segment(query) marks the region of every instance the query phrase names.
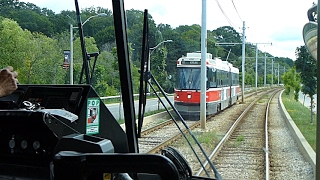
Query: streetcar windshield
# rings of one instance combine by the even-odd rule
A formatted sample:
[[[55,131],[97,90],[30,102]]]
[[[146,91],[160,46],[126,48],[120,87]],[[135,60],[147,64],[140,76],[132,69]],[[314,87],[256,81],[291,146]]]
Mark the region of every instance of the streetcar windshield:
[[[178,68],[177,77],[178,77],[176,87],[178,89],[193,89],[200,90],[201,68]]]

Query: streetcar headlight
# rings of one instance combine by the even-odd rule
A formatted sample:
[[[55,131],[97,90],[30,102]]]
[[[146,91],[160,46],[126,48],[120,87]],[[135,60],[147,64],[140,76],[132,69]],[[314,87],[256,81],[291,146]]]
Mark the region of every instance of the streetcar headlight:
[[[189,99],[191,99],[191,94],[188,94],[187,97]]]

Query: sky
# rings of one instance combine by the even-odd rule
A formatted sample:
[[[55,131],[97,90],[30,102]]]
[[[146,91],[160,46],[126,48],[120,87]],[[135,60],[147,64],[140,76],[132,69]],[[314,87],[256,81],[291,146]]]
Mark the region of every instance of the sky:
[[[302,33],[303,26],[308,22],[307,13],[308,9],[312,7],[313,2],[318,2],[314,0],[206,0],[206,18],[207,30],[214,30],[223,26],[232,26],[237,32],[242,34],[244,29],[247,43],[256,44],[261,52],[267,52],[276,57],[287,57],[296,60],[295,52],[296,48],[304,45]],[[204,0],[124,0],[124,6],[126,10],[131,9],[144,11],[146,8],[153,18],[156,24],[168,24],[173,28],[183,25],[189,25],[196,24],[201,25],[202,21],[202,4]],[[75,5],[74,0],[21,0],[19,1],[32,3],[42,8],[48,8],[58,13],[62,10],[71,10],[75,11]],[[79,8],[82,9],[89,7],[102,7],[112,10],[112,0],[78,0]]]

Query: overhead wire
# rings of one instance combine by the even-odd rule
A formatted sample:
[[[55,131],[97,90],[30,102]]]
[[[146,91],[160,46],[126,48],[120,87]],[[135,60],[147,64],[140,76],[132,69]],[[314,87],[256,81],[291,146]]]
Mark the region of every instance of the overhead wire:
[[[209,41],[213,43],[217,42],[213,39],[215,38],[207,37],[207,41]],[[190,26],[189,28],[201,35],[201,32],[197,30]],[[228,52],[229,52],[228,49],[227,51],[225,47],[222,47],[222,50]],[[235,56],[238,56],[232,52],[229,53]]]
[[[231,0],[235,10],[236,10],[238,16],[241,21],[242,22],[243,22],[242,18],[241,18],[239,13],[238,12],[233,0]]]
[[[223,15],[224,15],[226,19],[230,25],[230,26],[234,27],[235,25],[226,14],[223,9],[218,0],[216,0],[216,2]]]
[[[241,21],[242,23],[243,21],[239,13],[233,0],[231,0],[231,1],[238,16]],[[251,34],[250,28],[248,27],[247,27],[246,26],[247,32],[248,35],[246,36],[250,36],[252,39],[253,37]]]

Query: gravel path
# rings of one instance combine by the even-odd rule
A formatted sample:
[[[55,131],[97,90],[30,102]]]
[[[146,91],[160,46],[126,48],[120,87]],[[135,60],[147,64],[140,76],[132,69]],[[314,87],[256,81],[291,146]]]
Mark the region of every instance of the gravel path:
[[[269,135],[270,141],[269,145],[270,161],[270,179],[293,179],[313,180],[314,176],[312,166],[307,162],[299,151],[298,147],[286,125],[285,120],[281,114],[280,108],[277,99],[273,99],[269,118]]]
[[[281,114],[279,105],[278,104],[278,96],[275,96],[271,104],[269,119],[269,144],[270,172],[270,179],[275,179],[305,180],[313,180],[314,178],[313,170],[311,165],[305,161],[299,150],[286,125],[285,120]],[[215,132],[210,141],[210,143],[202,143],[202,145],[208,155],[211,153],[215,146],[238,116],[255,97],[254,96],[245,100],[246,104],[237,104],[232,107],[213,117],[212,120],[207,122],[205,130],[198,128],[193,131],[197,138],[197,139],[201,139],[204,134]],[[181,140],[172,146],[178,150],[185,158],[188,162],[194,175],[201,168],[199,163],[196,159],[189,147],[185,147],[185,140]],[[204,155],[199,155],[201,160],[205,161]],[[197,154],[201,154],[200,150],[196,149]]]

